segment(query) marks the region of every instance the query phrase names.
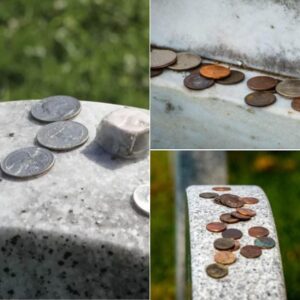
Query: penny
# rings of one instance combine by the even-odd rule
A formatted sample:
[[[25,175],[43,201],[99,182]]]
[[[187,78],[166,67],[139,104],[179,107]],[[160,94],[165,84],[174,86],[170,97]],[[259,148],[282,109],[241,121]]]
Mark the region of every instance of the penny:
[[[259,238],[261,237],[265,237],[269,235],[269,230],[267,228],[259,226],[254,226],[256,227],[251,227],[248,231],[248,232],[250,236]]]
[[[170,50],[162,49],[153,49],[151,52],[151,69],[160,69],[168,66],[176,62],[177,56],[175,52]]]
[[[254,210],[245,208],[237,208],[236,211],[240,214],[247,216],[252,217],[256,215],[256,212]]]
[[[228,268],[222,265],[214,263],[215,264],[211,264],[206,267],[206,271],[207,275],[213,278],[218,279],[226,276],[227,274],[228,276]]]
[[[276,87],[276,91],[281,95],[288,98],[296,98],[300,97],[300,79],[286,79],[279,83]]]
[[[216,82],[223,85],[230,85],[239,83],[243,81],[245,77],[244,73],[241,72],[236,70],[231,70],[231,72],[229,76],[225,78],[217,80]]]
[[[229,187],[213,187],[212,189],[216,191],[229,191],[232,189]]]
[[[240,201],[239,197],[235,195],[229,194],[224,194],[217,197],[216,196],[216,200],[218,198],[223,205],[233,208],[241,207],[245,204],[241,201]]]
[[[201,75],[207,78],[214,79],[221,79],[226,77],[229,76],[231,71],[230,70],[228,67],[225,67],[220,65],[214,64],[209,64],[211,65],[202,66],[200,69],[200,75]]]
[[[208,224],[207,223],[206,228],[207,230],[213,232],[221,232],[225,230],[226,229],[226,225],[224,223],[218,222],[213,222]]]
[[[244,202],[246,204],[252,205],[257,203],[260,201],[256,198],[252,197],[241,197],[240,200]]]
[[[199,195],[201,198],[205,198],[212,199],[218,196],[218,195],[217,193],[209,192],[205,192],[203,193],[202,193]]]
[[[294,110],[299,111],[300,111],[300,98],[296,98],[292,100],[291,106]]]
[[[271,105],[276,102],[276,96],[270,92],[254,92],[249,94],[245,97],[245,101],[248,105],[256,107],[263,107]]]
[[[88,139],[88,131],[86,127],[79,123],[71,121],[60,121],[62,122],[57,122],[49,124],[43,127],[38,131],[37,136],[37,140],[39,144],[49,149],[60,151],[64,151],[73,149],[85,143]]]
[[[255,258],[259,257],[262,253],[261,249],[259,247],[251,245],[247,245],[247,246],[242,247],[240,251],[241,255],[242,255],[247,258]]]
[[[230,229],[226,229],[226,230],[222,232],[222,237],[225,238],[231,238],[237,240],[235,239],[240,239],[242,236],[243,235],[241,231],[237,229],[231,228]]]
[[[219,197],[215,197],[217,198],[214,198],[213,202],[216,204],[221,205],[223,205],[220,201]]]
[[[257,91],[266,91],[274,89],[279,82],[280,81],[272,77],[266,76],[257,76],[252,78],[247,81],[247,86],[251,89]]]
[[[238,240],[234,240],[234,244],[235,243],[233,248],[231,249],[228,250],[230,251],[236,251],[240,249],[240,242]]]
[[[214,80],[209,79],[205,78],[198,74],[191,74],[186,77],[185,76],[184,83],[185,87],[195,90],[202,90],[210,87],[214,84]]]
[[[219,238],[214,241],[214,247],[219,250],[227,250],[232,249],[235,245],[234,240],[230,238]]]
[[[31,115],[36,119],[43,122],[50,122],[63,121],[68,120],[78,115],[81,109],[81,105],[79,101],[75,98],[68,96],[51,96],[40,101],[32,106],[31,111]]]
[[[151,214],[150,213],[150,186],[147,184],[141,184],[143,185],[139,185],[135,190],[133,194],[133,200],[136,206],[143,212],[147,215]]]
[[[154,77],[155,77],[163,73],[163,69],[151,69],[151,78]]]
[[[215,262],[224,265],[226,265],[234,263],[236,261],[236,257],[235,254],[229,251],[219,251],[215,254],[214,258]]]
[[[232,212],[231,215],[236,218],[237,218],[242,221],[247,221],[251,219],[251,217],[246,215],[241,214],[235,211],[236,212]]]
[[[270,249],[274,247],[276,243],[274,242],[276,241],[269,237],[259,237],[261,238],[257,238],[254,242],[255,245],[261,248],[266,249]]]
[[[231,224],[239,222],[239,219],[236,218],[231,215],[231,213],[225,213],[220,216],[220,220],[225,223]]]
[[[182,71],[191,69],[196,67],[200,65],[201,63],[201,57],[198,55],[193,54],[189,53],[177,53],[177,62],[168,67],[170,69],[178,71]]]
[[[5,158],[1,164],[2,171],[6,174],[13,177],[20,178],[31,178],[46,173],[54,164],[55,159],[53,154],[49,150],[37,147],[27,147],[15,151],[11,153]]]

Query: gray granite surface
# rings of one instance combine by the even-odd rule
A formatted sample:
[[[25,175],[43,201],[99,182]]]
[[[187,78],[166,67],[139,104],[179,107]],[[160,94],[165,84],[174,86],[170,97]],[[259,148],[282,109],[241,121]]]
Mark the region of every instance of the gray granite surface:
[[[31,180],[15,180],[0,173],[0,298],[90,298],[122,298],[149,298],[149,218],[139,212],[133,205],[132,194],[136,187],[149,181],[149,158],[131,161],[114,158],[104,152],[94,141],[97,125],[104,116],[121,107],[116,105],[82,101],[82,111],[74,120],[86,126],[89,131],[89,141],[83,146],[69,152],[54,152],[56,159],[54,167],[45,175]],[[19,148],[34,145],[36,133],[44,125],[30,118],[29,113],[33,101],[18,101],[0,104],[0,162],[11,152]]]
[[[221,237],[221,233],[212,233],[206,230],[206,224],[210,222],[218,221],[220,214],[233,211],[234,209],[215,204],[212,200],[200,198],[199,194],[203,192],[209,192],[213,186],[207,185],[205,186],[190,186],[187,190],[190,236],[191,261],[192,275],[192,294],[194,300],[198,299],[213,300],[217,299],[244,300],[255,300],[253,299],[265,300],[286,299],[284,280],[282,270],[281,258],[278,240],[271,209],[268,199],[262,189],[256,186],[230,186],[232,189],[229,193],[235,194],[239,196],[247,196],[256,197],[260,200],[258,204],[245,206],[254,209],[258,214],[248,222],[241,222],[234,224],[229,224],[227,228],[235,228],[239,229],[243,232],[243,236],[240,240],[242,246],[249,244],[254,245],[254,238],[248,235],[248,228],[255,226],[263,226],[269,229],[270,235],[276,242],[276,247],[272,249],[264,250],[261,256],[256,259],[248,259],[240,255],[239,251],[237,251],[237,262],[229,266],[229,275],[221,279],[215,279],[208,277],[205,271],[206,266],[214,262],[214,252],[213,241],[217,238]],[[217,192],[221,194],[229,192]]]

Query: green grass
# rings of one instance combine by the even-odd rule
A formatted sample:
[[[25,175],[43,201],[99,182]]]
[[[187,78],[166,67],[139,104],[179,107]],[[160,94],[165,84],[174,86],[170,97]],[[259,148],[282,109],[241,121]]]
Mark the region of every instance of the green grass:
[[[5,101],[23,99],[39,99],[50,95],[61,94],[71,95],[83,99],[148,108],[148,93],[149,5],[148,0],[130,0],[126,1],[110,0],[0,0],[0,101]]]

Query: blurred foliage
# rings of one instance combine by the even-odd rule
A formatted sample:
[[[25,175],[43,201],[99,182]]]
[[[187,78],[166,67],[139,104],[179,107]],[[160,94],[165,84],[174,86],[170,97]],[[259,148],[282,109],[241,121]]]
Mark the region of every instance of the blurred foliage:
[[[148,107],[148,43],[149,0],[129,0],[125,1],[115,0],[0,0],[0,101],[23,99],[39,99],[50,95],[61,94],[71,95],[82,99],[130,105],[141,107]]]

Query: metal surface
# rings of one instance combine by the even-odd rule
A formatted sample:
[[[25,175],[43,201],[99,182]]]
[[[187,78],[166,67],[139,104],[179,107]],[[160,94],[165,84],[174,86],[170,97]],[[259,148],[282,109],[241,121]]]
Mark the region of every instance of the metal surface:
[[[212,65],[207,65],[200,68],[200,75],[210,79],[216,79],[214,80],[225,78],[229,76],[231,71],[230,70],[228,67],[225,67],[220,65],[210,64]]]
[[[230,85],[239,83],[243,81],[245,77],[245,74],[239,71],[235,70],[231,70],[231,72],[229,76],[225,78],[217,80],[216,82],[220,84],[226,85]]]
[[[247,86],[251,89],[257,91],[262,91],[273,90],[279,82],[279,80],[268,76],[257,76],[252,78],[247,81]]]
[[[286,79],[288,80],[284,80],[277,85],[276,87],[276,91],[281,95],[288,98],[296,98],[300,97],[300,79]]]
[[[201,90],[206,89],[214,85],[214,80],[205,78],[200,75],[201,74],[195,74],[193,73],[189,75],[184,79],[184,83],[185,87],[186,87],[193,90]]]
[[[263,107],[271,105],[275,103],[276,101],[276,96],[270,92],[254,92],[249,94],[245,97],[245,101],[248,105],[256,107]]]
[[[171,51],[172,50],[158,49],[153,49],[151,52],[151,68],[154,69],[158,69],[166,67],[176,62],[177,57],[175,52]]]
[[[176,63],[172,64],[173,65],[168,66],[169,69],[177,71],[181,71],[188,70],[194,68],[195,68],[200,65],[201,61],[202,60],[200,56],[189,53],[177,53],[177,59]]]

